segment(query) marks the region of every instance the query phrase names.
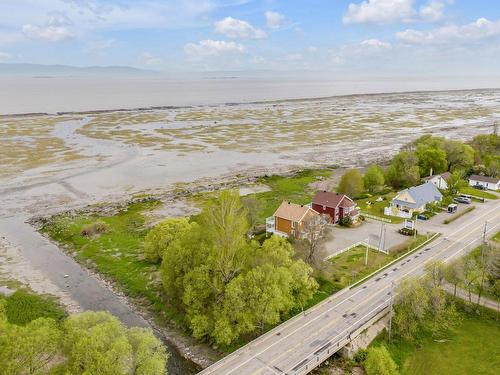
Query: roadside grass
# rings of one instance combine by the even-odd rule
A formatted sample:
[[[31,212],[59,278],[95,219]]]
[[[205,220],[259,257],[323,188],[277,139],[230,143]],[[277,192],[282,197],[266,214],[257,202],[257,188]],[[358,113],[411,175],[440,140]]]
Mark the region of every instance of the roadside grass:
[[[500,231],[496,233],[492,238],[492,240],[494,240],[496,242],[500,242]]]
[[[329,261],[333,266],[333,270],[331,280],[334,287],[341,289],[351,285],[380,269],[392,261],[405,253],[410,251],[417,247],[426,241],[429,237],[418,234],[416,238],[410,238],[401,244],[389,249],[389,255],[369,248],[368,253],[368,262],[365,266],[365,261],[366,247],[362,245],[357,246],[350,250],[329,259]]]
[[[469,375],[473,374],[490,375],[496,375],[500,366],[500,358],[497,351],[500,346],[500,325],[495,316],[495,312],[481,309],[479,314],[475,311],[470,311],[463,302],[457,300],[456,303],[461,319],[457,326],[439,340],[434,339],[428,332],[420,332],[415,342],[410,342],[400,339],[393,339],[389,344],[385,339],[385,334],[380,335],[371,345],[376,346],[383,344],[387,347],[393,358],[400,368],[402,375]]]
[[[465,209],[460,211],[442,222],[445,224],[449,224],[458,219],[464,215],[474,210],[475,208],[475,206],[470,206]]]
[[[460,193],[467,194],[478,197],[488,199],[492,199],[492,200],[500,198],[498,196],[492,193],[474,188],[470,186],[466,186],[459,189]]]
[[[391,200],[396,196],[396,192],[388,192],[390,193],[374,195],[368,198],[360,199],[355,201],[360,208],[362,212],[361,214],[365,213],[380,217],[391,220],[392,223],[401,223],[405,220],[399,217],[384,215],[384,208],[388,206]],[[382,196],[383,200],[379,202],[376,200]]]
[[[135,299],[140,305],[148,307],[154,312],[156,317],[166,317],[183,327],[183,319],[174,306],[169,305],[163,298],[161,281],[158,266],[145,261],[143,257],[143,240],[148,231],[146,218],[145,214],[155,208],[161,202],[152,200],[145,202],[130,204],[127,209],[113,216],[79,215],[75,217],[63,216],[56,216],[52,218],[43,227],[41,231],[60,244],[65,250],[73,255],[78,262],[82,263],[85,267],[92,268],[109,280],[114,281],[116,287]],[[108,228],[106,232],[91,236],[82,236],[82,229],[98,222],[104,222]]]
[[[62,321],[67,315],[67,314],[61,305],[52,297],[39,295],[22,290],[18,290],[8,297],[0,296],[0,300],[5,300],[5,311],[7,319],[11,324],[24,325],[38,318],[51,318],[58,322]]]

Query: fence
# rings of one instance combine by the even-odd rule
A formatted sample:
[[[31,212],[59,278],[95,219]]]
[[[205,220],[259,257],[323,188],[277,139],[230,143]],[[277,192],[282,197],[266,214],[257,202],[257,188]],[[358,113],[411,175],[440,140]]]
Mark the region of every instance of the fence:
[[[324,258],[325,261],[330,259],[334,257],[352,249],[358,246],[368,247],[375,250],[380,251],[381,251],[379,248],[369,244],[369,243],[364,241],[360,241],[350,246],[340,250],[332,254],[331,254]]]
[[[361,212],[359,213],[365,217],[380,221],[388,223],[392,223],[392,220],[378,216],[370,214],[363,212]]]

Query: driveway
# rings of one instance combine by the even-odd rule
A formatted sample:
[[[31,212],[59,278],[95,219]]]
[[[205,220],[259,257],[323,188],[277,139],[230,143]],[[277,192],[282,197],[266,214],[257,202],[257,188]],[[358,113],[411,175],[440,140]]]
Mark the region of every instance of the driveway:
[[[325,245],[327,256],[335,253],[361,241],[366,242],[375,247],[379,247],[380,241],[381,231],[385,232],[385,240],[381,247],[386,250],[407,240],[408,236],[401,235],[398,231],[404,224],[390,224],[370,219],[366,219],[359,227],[353,228],[347,228],[339,226],[333,226],[330,230],[330,238]],[[421,228],[420,233],[424,234],[428,231]]]

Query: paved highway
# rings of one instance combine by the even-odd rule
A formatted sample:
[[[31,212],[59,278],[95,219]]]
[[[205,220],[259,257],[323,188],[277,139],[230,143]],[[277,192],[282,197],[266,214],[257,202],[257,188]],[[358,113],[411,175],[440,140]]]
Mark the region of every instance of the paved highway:
[[[305,374],[310,371],[329,355],[335,352],[349,341],[351,333],[389,306],[392,283],[396,283],[405,277],[423,274],[424,264],[432,259],[441,259],[445,261],[458,257],[476,247],[482,240],[485,224],[487,220],[487,235],[491,235],[500,229],[500,201],[489,201],[450,224],[439,228],[442,235],[428,245],[408,256],[356,287],[333,296],[277,327],[199,373],[205,375],[247,375]],[[443,219],[447,216],[439,215]]]

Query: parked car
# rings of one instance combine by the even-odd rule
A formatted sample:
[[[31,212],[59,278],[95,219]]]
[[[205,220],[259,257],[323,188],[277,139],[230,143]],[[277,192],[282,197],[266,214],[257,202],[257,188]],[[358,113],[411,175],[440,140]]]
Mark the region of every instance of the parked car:
[[[455,198],[454,197],[454,201],[458,203],[469,204],[471,203],[471,199],[469,198],[464,197],[460,196]]]
[[[487,188],[485,186],[481,185],[473,185],[473,188],[480,190],[487,190]]]
[[[427,215],[423,214],[419,214],[417,217],[417,219],[422,220],[428,220],[429,218]]]

